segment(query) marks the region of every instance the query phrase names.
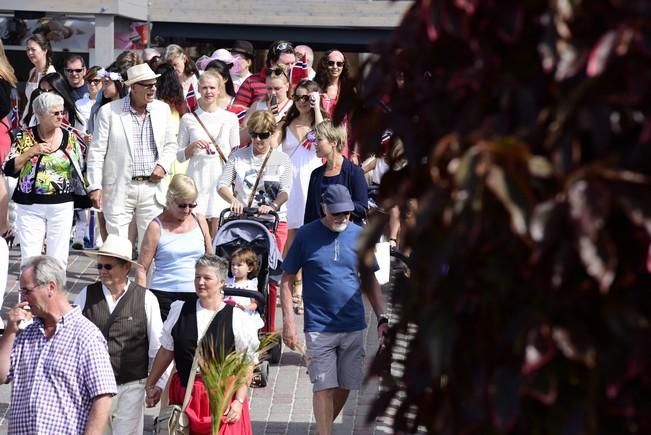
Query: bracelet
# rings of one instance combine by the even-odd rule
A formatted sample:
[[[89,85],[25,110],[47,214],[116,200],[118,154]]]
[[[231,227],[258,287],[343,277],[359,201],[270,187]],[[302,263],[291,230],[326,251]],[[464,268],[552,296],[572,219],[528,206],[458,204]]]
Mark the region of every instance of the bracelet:
[[[274,202],[273,202],[269,205],[276,211],[278,211],[279,207],[279,205],[278,205]]]
[[[385,314],[382,314],[378,315],[378,320],[377,327],[379,328],[381,325],[390,323],[389,322],[389,319],[387,315]]]

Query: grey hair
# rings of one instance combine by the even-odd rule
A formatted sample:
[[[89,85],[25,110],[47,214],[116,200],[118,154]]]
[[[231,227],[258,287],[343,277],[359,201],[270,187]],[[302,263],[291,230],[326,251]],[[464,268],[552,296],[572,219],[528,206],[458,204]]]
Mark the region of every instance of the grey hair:
[[[53,92],[47,92],[39,95],[34,99],[33,103],[33,110],[36,115],[42,115],[47,113],[52,107],[59,106],[63,106],[64,102],[63,98]]]
[[[210,267],[214,269],[216,273],[218,278],[222,280],[226,280],[228,273],[228,260],[224,259],[224,258],[214,254],[205,254],[196,261],[195,268],[204,267]]]
[[[41,286],[48,284],[50,281],[54,281],[60,291],[65,291],[66,279],[66,274],[64,269],[59,261],[53,257],[49,256],[34,256],[28,258],[21,267],[21,273],[29,269],[33,269],[33,280],[36,285]]]

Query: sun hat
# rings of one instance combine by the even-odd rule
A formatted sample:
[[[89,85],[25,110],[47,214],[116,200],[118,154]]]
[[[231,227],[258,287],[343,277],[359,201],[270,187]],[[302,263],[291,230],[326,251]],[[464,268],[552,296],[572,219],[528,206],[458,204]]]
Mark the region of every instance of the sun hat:
[[[105,256],[117,258],[131,263],[140,266],[137,262],[132,260],[132,243],[126,238],[110,233],[98,251],[83,251],[88,256]]]
[[[147,80],[158,78],[161,74],[156,74],[146,62],[142,64],[138,64],[131,67],[127,70],[127,79],[124,83],[129,86],[133,85],[132,84]]]
[[[352,212],[354,209],[354,205],[348,188],[340,184],[335,184],[327,186],[321,198],[321,201],[326,207],[329,213],[334,214],[346,212]]]

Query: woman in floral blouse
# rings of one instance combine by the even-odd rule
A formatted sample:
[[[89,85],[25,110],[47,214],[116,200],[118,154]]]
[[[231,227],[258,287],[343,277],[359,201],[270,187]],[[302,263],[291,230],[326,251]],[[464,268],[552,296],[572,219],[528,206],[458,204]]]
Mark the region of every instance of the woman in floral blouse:
[[[81,171],[83,160],[81,149],[74,135],[61,128],[62,121],[65,115],[63,98],[53,93],[43,93],[34,100],[33,107],[38,121],[37,125],[19,132],[13,144],[2,170],[6,175],[19,178],[12,200],[17,204],[17,231],[20,242],[22,260],[41,254],[44,238],[46,242],[47,255],[57,258],[66,267],[67,263],[73,214],[73,201],[76,195],[84,195],[85,191]]]

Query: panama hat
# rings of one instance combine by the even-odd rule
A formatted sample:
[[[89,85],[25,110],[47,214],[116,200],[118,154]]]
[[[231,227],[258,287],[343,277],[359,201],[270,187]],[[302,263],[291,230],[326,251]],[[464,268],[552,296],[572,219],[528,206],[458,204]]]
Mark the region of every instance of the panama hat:
[[[132,84],[147,80],[158,78],[161,74],[156,74],[146,62],[142,64],[138,64],[131,67],[127,70],[127,79],[124,83],[129,86],[133,85]]]
[[[126,238],[118,236],[119,235],[110,234],[99,249],[98,251],[87,251],[83,252],[88,256],[105,256],[117,258],[131,263],[140,266],[140,264],[132,260],[132,243]]]

